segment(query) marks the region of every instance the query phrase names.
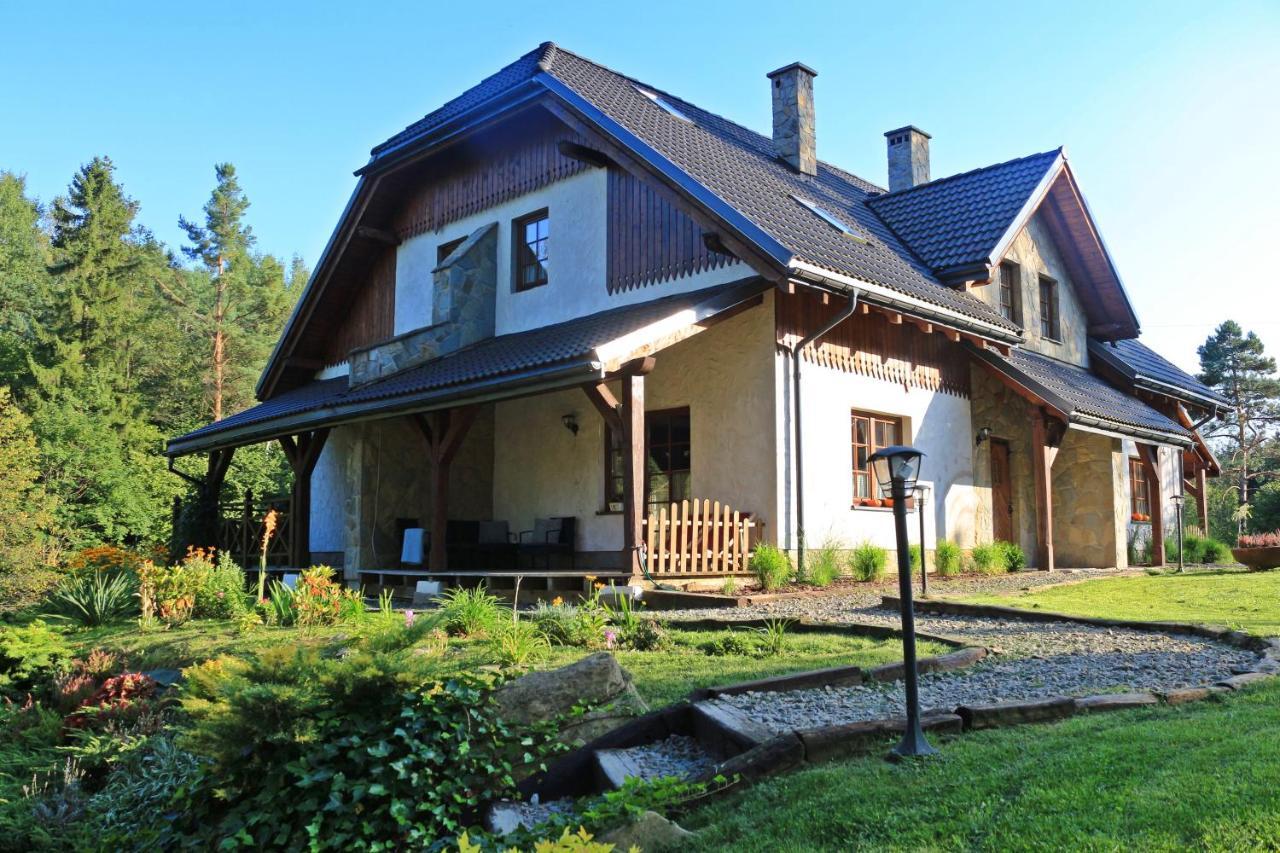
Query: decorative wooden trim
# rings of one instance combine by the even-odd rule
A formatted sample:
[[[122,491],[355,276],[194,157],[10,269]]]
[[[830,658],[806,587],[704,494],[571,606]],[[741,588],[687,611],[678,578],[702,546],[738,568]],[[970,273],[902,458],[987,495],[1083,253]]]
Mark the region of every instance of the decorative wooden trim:
[[[927,333],[916,321],[904,322],[901,313],[897,324],[863,303],[861,311],[833,328],[817,345],[806,347],[801,357],[814,364],[917,388],[968,397],[970,392],[969,360],[950,336]],[[778,344],[787,350],[810,331],[830,320],[839,309],[837,304],[824,305],[819,295],[807,288],[789,296],[780,293],[775,299]]]
[[[319,365],[335,363],[346,359],[351,350],[371,345],[390,338],[394,332],[396,252],[395,248],[387,247],[381,250],[381,255],[370,267],[368,276],[349,298],[343,321],[334,324],[333,335],[325,342],[322,357],[314,360]]]
[[[608,176],[607,229],[607,288],[609,293],[623,292],[651,284],[724,266],[733,260],[730,254],[713,249],[701,226],[645,181],[621,169],[611,169]]]

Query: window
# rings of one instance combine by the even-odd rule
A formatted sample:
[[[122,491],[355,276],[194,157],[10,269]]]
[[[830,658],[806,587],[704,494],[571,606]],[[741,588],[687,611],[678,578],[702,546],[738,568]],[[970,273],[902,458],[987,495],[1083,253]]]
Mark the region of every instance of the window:
[[[548,280],[548,254],[549,216],[546,209],[515,220],[513,224],[513,235],[514,257],[513,263],[514,287],[515,291],[523,291],[547,284]]]
[[[1145,468],[1139,458],[1132,456],[1129,460],[1129,476],[1131,496],[1131,511],[1134,516],[1140,516],[1149,517],[1150,513],[1149,490]]]
[[[1041,336],[1056,341],[1061,339],[1058,293],[1057,282],[1046,276],[1040,276],[1039,282],[1040,298],[1040,318]]]
[[[656,93],[642,88],[636,87],[638,92],[653,102],[658,106],[671,115],[686,122],[692,123],[692,119],[664,98]]]
[[[864,242],[866,241],[850,226],[837,216],[826,209],[802,197],[792,195],[793,199],[827,223],[841,232],[845,236]]]
[[[882,498],[882,492],[867,461],[878,449],[902,443],[902,419],[893,418],[852,411],[852,429],[853,497],[855,502],[862,498]]]
[[[467,238],[461,237],[441,244],[437,247],[437,266],[443,263]]]
[[[1017,264],[1010,262],[1002,262],[999,269],[999,308],[1003,317],[1021,326],[1020,296],[1021,286],[1021,273],[1020,268]]]
[[[690,483],[691,461],[689,408],[646,412],[646,465],[645,502],[650,506],[691,499]],[[605,487],[606,506],[609,511],[620,511],[624,498],[626,453],[621,436],[606,428],[606,446]]]

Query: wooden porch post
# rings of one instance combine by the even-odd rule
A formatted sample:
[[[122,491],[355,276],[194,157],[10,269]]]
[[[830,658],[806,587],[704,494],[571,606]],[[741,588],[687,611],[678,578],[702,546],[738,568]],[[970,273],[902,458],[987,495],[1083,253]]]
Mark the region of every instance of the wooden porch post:
[[[222,488],[235,448],[225,448],[211,451],[208,458],[207,471],[201,491],[201,534],[205,541],[196,544],[205,547],[221,547],[224,543],[220,542],[221,525],[219,500]]]
[[[448,517],[448,485],[450,465],[477,413],[477,407],[469,406],[461,408],[414,415],[413,419],[427,443],[429,464],[431,472],[432,520],[428,569],[434,573],[447,570],[447,546],[446,533]]]
[[[289,462],[294,475],[291,491],[290,516],[290,561],[293,568],[307,568],[310,562],[309,531],[311,492],[311,476],[329,433],[327,427],[310,432],[301,433],[296,436],[283,436],[279,440]]]
[[[1032,463],[1036,500],[1037,563],[1041,570],[1052,571],[1055,567],[1053,540],[1052,486],[1052,468],[1061,440],[1061,431],[1057,429],[1057,422],[1051,424],[1048,414],[1038,408],[1032,414]]]
[[[1152,532],[1152,560],[1154,565],[1159,566],[1164,565],[1166,560],[1163,523],[1162,488],[1159,466],[1158,446],[1137,443],[1141,463],[1147,476]]]
[[[1207,469],[1201,465],[1197,470],[1195,476],[1195,497],[1204,536],[1209,536],[1208,495],[1207,486]]]
[[[624,499],[623,504],[624,548],[628,554],[625,563],[634,579],[642,576],[641,557],[639,547],[643,541],[643,514],[645,506],[644,488],[645,480],[645,427],[644,374],[636,373],[622,377],[622,411],[624,459]]]

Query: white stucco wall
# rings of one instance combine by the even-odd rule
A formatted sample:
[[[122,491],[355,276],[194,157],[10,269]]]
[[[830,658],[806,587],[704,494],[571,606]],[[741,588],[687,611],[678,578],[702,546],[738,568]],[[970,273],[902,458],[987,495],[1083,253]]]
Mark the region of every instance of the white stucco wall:
[[[830,539],[849,549],[866,540],[893,549],[896,543],[892,510],[853,507],[851,411],[856,410],[903,418],[903,440],[925,452],[920,479],[934,489],[926,514],[926,534],[930,550],[941,536],[968,548],[974,543],[977,500],[973,475],[973,441],[968,398],[904,386],[805,362],[802,368],[802,411],[806,542],[811,549]],[[779,444],[778,475],[783,486],[778,495],[780,517],[784,518],[783,546],[794,550],[797,539],[793,476],[787,461],[791,458],[791,365],[788,357],[777,358]],[[918,536],[918,522],[913,515],[909,525],[913,543]]]
[[[498,222],[496,321],[496,334],[505,334],[548,325],[610,309],[740,279],[751,274],[749,267],[737,261],[722,268],[609,295],[606,282],[607,228],[607,172],[603,169],[592,169],[457,221],[438,231],[409,238],[397,250],[394,333],[400,334],[431,323],[432,275],[440,245],[468,235],[484,224]],[[519,293],[512,288],[512,219],[546,207],[550,216],[548,284]]]
[[[1180,481],[1182,474],[1182,453],[1178,447],[1161,445],[1157,447],[1158,457],[1158,467],[1162,497],[1161,504],[1164,535],[1176,534],[1176,507],[1173,496],[1182,492]],[[1123,444],[1123,452],[1127,458],[1138,456],[1137,445],[1132,439],[1124,439]],[[1124,492],[1127,498],[1131,493],[1128,465],[1126,464],[1123,471],[1124,483]],[[1195,510],[1184,505],[1184,512],[1194,516]]]
[[[727,503],[739,510],[756,513],[766,524],[766,534],[772,536],[775,446],[772,425],[774,416],[772,295],[764,303],[657,354],[655,370],[645,379],[646,411],[689,406],[691,431],[691,490],[694,497]],[[576,389],[498,403],[496,409],[494,468],[494,518],[509,520],[512,530],[531,529],[536,516],[571,515],[578,518],[580,551],[616,551],[622,547],[622,522],[619,514],[604,514],[604,426],[601,418],[581,391]],[[561,417],[572,413],[581,427],[576,437],[563,426]]]

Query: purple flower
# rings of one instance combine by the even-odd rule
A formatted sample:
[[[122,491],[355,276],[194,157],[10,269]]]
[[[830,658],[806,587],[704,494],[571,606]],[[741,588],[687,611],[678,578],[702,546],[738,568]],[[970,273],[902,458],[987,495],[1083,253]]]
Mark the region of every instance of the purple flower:
[[[615,647],[617,635],[615,631],[609,630],[605,632],[605,639],[607,649],[612,649]]]
[[[410,629],[413,625],[416,617],[413,610],[406,610],[404,614],[405,620],[405,627]]]

